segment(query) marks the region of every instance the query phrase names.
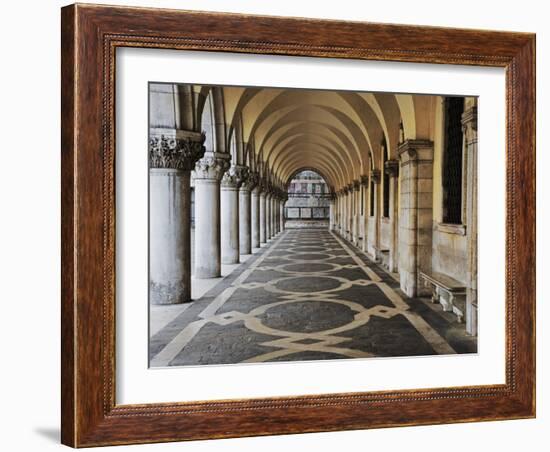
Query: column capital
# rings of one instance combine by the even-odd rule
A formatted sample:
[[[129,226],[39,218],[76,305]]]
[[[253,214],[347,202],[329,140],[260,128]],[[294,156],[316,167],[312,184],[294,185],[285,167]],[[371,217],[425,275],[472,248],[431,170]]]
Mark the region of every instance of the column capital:
[[[190,132],[184,136],[169,136],[163,135],[152,136],[149,141],[149,168],[161,168],[181,170],[192,170],[196,162],[204,156],[205,152],[204,142],[205,140],[205,135],[200,133],[194,133]]]
[[[243,183],[247,180],[249,175],[249,171],[248,167],[240,165],[231,165],[229,169],[223,174],[221,181],[221,186],[227,188],[240,188]]]
[[[477,108],[478,107],[474,106],[469,108],[463,112],[461,121],[462,125],[462,130],[466,137],[466,142],[471,142],[477,139],[477,119],[478,117],[477,112]]]
[[[359,191],[360,190],[361,182],[359,179],[353,181],[353,187],[355,191]]]
[[[384,165],[384,171],[386,175],[387,173],[390,177],[394,177],[398,176],[399,170],[399,164],[398,160],[394,159],[390,159],[392,160],[387,160]]]
[[[374,184],[379,184],[380,182],[380,177],[381,173],[380,170],[376,169],[372,169],[370,174],[370,178]]]
[[[369,176],[367,175],[361,175],[360,178],[361,185],[366,186],[368,186],[369,180]]]
[[[202,158],[195,163],[194,174],[194,179],[208,179],[220,181],[224,173],[229,169],[231,156],[226,153],[210,152],[206,152]]]
[[[266,185],[265,184],[265,180],[258,174],[256,186],[254,187],[253,191],[257,193],[258,194],[264,193]]]
[[[258,173],[249,171],[248,173],[248,177],[244,180],[240,188],[243,190],[253,191],[252,190],[257,187],[259,179],[259,177]]]
[[[433,159],[433,142],[429,140],[412,140],[408,139],[399,145],[397,151],[401,164],[402,165],[412,161],[427,161],[431,162]]]

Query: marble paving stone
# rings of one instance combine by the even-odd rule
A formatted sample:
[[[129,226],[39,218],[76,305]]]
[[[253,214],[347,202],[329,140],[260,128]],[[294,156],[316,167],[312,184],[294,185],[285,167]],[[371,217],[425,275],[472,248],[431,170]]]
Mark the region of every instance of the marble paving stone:
[[[150,338],[149,356],[151,367],[256,362],[292,361],[429,355],[445,353],[476,353],[476,340],[466,335],[463,326],[438,313],[422,299],[409,299],[402,293],[396,280],[346,241],[324,229],[292,229],[284,232],[270,241],[259,253],[242,265]]]

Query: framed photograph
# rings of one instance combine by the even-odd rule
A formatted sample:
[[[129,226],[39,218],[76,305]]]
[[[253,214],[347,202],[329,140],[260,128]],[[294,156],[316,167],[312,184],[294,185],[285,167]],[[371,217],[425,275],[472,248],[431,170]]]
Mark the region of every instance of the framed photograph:
[[[78,447],[524,418],[535,417],[535,38],[533,34],[76,4],[62,8],[62,443]]]

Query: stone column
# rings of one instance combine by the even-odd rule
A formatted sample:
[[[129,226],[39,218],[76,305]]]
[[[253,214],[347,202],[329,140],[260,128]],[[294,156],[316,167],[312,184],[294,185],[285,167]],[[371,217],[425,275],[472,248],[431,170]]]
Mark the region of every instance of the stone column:
[[[251,192],[255,187],[257,183],[257,173],[249,173],[248,178],[245,179],[242,184],[239,191],[239,250],[240,254],[245,255],[252,253],[252,213],[251,215],[252,207]]]
[[[389,176],[389,203],[390,209],[389,213],[390,217],[390,239],[389,262],[389,269],[392,273],[397,271],[398,255],[398,205],[397,198],[399,166],[399,162],[396,160],[386,160],[384,170]]]
[[[400,194],[399,239],[399,266],[400,286],[404,293],[411,297],[422,295],[428,292],[419,281],[419,270],[431,271],[432,231],[433,214],[432,210],[433,190],[433,142],[426,140],[407,140],[399,146],[401,189]]]
[[[344,205],[344,191],[340,190],[338,194],[338,201],[339,205],[338,212],[338,233],[343,237],[344,225],[345,210]]]
[[[270,191],[269,190],[266,194],[265,199],[265,228],[266,242],[271,239],[272,235],[271,226],[272,226],[271,219],[271,203],[272,195]]]
[[[273,225],[274,235],[277,235],[279,232],[279,223],[278,219],[279,213],[279,205],[278,192],[274,195],[272,203],[273,221]]]
[[[195,278],[201,279],[221,277],[220,225],[220,182],[223,175],[230,165],[230,155],[224,153],[206,152],[203,158],[196,163],[194,172],[195,196]]]
[[[275,203],[275,194],[272,192],[270,196],[270,215],[269,220],[270,218],[270,234],[272,239],[275,235],[276,235],[274,217],[275,219],[275,213],[274,209]]]
[[[284,231],[285,227],[284,210],[285,199],[283,198],[280,203],[280,230],[283,231]]]
[[[361,188],[360,180],[354,180],[353,185],[353,209],[354,213],[353,218],[353,239],[352,243],[356,246],[360,245],[359,244],[359,221],[360,211],[359,207],[360,195],[360,186]]]
[[[259,229],[260,243],[266,243],[267,238],[266,237],[266,193],[263,188],[260,193],[259,206]]]
[[[251,245],[252,249],[256,248],[260,248],[260,216],[261,194],[261,186],[257,185],[253,189],[251,193]],[[257,175],[256,176],[256,180],[258,180]]]
[[[355,183],[353,180],[350,186],[350,227],[349,240],[353,245],[355,242],[355,217],[356,213],[355,200],[356,196],[355,195]]]
[[[478,182],[477,173],[477,160],[478,156],[477,135],[477,106],[472,106],[465,111],[462,116],[463,133],[465,137],[466,165],[467,182],[466,183],[466,226],[468,255],[467,268],[467,276],[468,282],[466,300],[466,329],[469,334],[473,335],[477,335],[478,312],[477,281],[478,272],[477,265],[478,254],[477,245],[478,224],[477,219],[477,199],[478,193],[477,186]]]
[[[273,236],[276,236],[278,233],[278,214],[279,210],[278,205],[278,191],[276,191],[272,199],[272,221],[273,227],[272,225]]]
[[[375,251],[372,255],[377,262],[379,255],[378,257],[376,250],[380,248],[379,232],[380,226],[379,224],[380,220],[380,215],[379,211],[380,203],[379,196],[380,192],[379,187],[378,189],[381,179],[380,174],[380,170],[375,169],[371,171],[370,178],[373,183],[370,188],[374,190],[374,206],[373,219],[374,217],[373,232],[372,243]]]
[[[176,304],[191,301],[191,237],[190,233],[191,211],[190,172],[196,161],[204,155],[205,150],[203,145],[205,137],[199,133],[177,130],[174,137],[152,137],[149,144],[149,295],[151,304]]]
[[[343,238],[347,237],[348,207],[348,203],[347,196],[348,190],[347,186],[343,188],[342,205],[343,209],[342,210],[343,214],[342,215],[342,229],[341,234]]]
[[[333,195],[332,195],[329,202],[329,229],[330,231],[334,230],[335,216],[335,199]]]
[[[240,238],[239,225],[240,210],[239,207],[239,191],[241,184],[245,181],[248,176],[248,167],[237,165],[232,165],[226,173],[222,176],[220,197],[221,213],[221,260],[222,264],[234,264],[239,263]]]
[[[275,221],[276,213],[275,209],[276,201],[276,194],[272,192],[271,196],[270,205],[270,219],[271,227],[270,225],[271,233],[271,237],[275,237],[276,233]]]
[[[363,203],[362,207],[363,211],[363,217],[361,225],[362,231],[361,230],[362,238],[362,242],[361,247],[362,251],[366,253],[368,250],[368,220],[369,216],[368,211],[369,195],[368,191],[369,181],[369,175],[362,175],[360,181],[361,179],[361,189],[363,192]]]
[[[276,228],[278,235],[281,231],[280,224],[280,212],[281,198],[279,194],[278,196],[275,203],[276,213],[276,219],[275,217],[276,224]]]
[[[275,223],[275,229],[277,234],[281,233],[280,226],[280,202],[281,202],[279,193],[277,196],[274,201],[274,207],[275,215],[274,219]]]

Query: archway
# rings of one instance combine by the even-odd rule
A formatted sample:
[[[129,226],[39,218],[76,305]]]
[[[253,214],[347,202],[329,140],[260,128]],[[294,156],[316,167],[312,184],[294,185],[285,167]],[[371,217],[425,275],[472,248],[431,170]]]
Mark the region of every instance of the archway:
[[[292,229],[301,228],[327,228],[330,216],[330,204],[331,190],[324,177],[317,170],[310,168],[303,168],[295,172],[289,179],[287,186],[287,193],[288,199],[286,202],[284,212],[286,228]]]

